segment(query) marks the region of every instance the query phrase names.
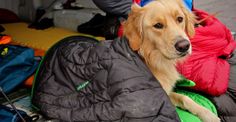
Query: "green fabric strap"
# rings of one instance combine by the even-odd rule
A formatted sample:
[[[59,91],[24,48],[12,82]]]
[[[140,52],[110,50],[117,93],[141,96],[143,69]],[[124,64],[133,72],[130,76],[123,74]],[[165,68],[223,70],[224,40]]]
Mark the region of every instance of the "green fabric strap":
[[[81,83],[77,86],[76,90],[77,88],[77,91],[79,91],[85,87],[90,83],[90,81],[86,81]]]
[[[196,85],[195,82],[194,82],[191,80],[184,78],[186,77],[181,76],[181,79],[177,80],[176,86],[179,87],[192,87]]]

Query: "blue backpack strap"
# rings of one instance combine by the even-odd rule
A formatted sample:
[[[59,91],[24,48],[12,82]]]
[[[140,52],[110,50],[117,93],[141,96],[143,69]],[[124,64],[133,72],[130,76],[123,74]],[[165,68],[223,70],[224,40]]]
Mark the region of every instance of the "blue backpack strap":
[[[193,0],[183,0],[184,3],[186,8],[191,11],[193,6]],[[142,7],[146,5],[148,3],[154,0],[141,0],[140,3],[141,8]]]
[[[190,11],[192,11],[193,5],[193,0],[184,0],[185,7]]]

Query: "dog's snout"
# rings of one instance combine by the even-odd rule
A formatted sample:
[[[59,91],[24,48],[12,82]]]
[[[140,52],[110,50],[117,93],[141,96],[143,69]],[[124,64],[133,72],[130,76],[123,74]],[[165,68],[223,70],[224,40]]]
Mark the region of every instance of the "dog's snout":
[[[185,39],[181,39],[183,40],[179,40],[175,43],[175,47],[177,51],[181,52],[185,52],[189,49],[190,45],[189,41]]]

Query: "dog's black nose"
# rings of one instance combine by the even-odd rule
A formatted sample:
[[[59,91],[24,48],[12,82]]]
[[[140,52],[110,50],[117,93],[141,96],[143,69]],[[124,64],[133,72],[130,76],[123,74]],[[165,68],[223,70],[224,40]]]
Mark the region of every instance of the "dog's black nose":
[[[189,49],[190,45],[189,41],[185,39],[181,39],[183,40],[178,40],[175,45],[176,50],[180,52],[185,52]]]

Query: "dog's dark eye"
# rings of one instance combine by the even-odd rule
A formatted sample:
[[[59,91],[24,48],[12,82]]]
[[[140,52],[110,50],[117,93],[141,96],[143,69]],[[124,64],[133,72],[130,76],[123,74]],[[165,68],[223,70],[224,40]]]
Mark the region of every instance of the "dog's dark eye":
[[[159,23],[155,24],[154,27],[158,29],[161,29],[165,26],[163,24]]]
[[[180,23],[183,22],[183,17],[177,17],[177,21]]]

